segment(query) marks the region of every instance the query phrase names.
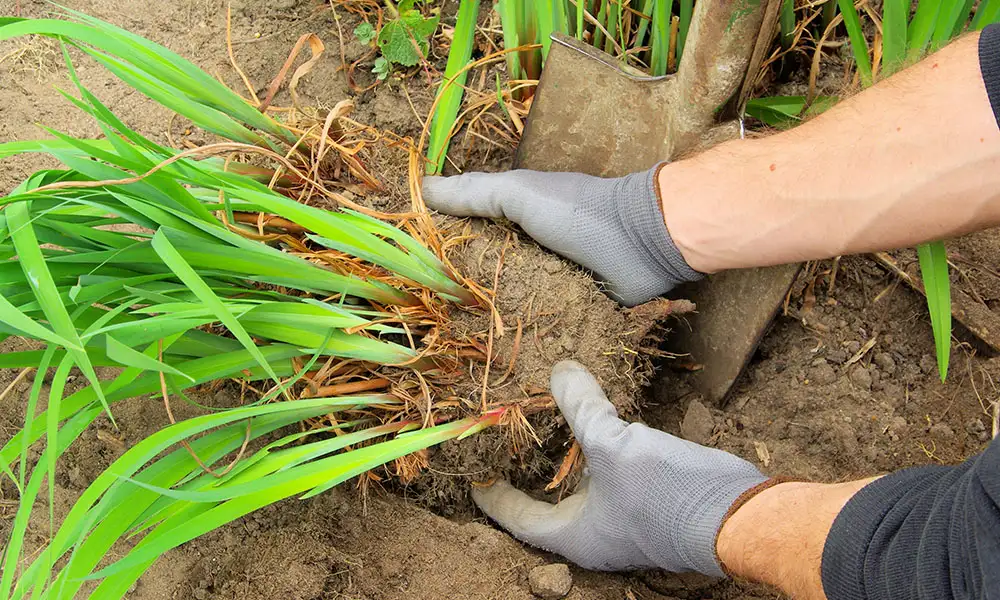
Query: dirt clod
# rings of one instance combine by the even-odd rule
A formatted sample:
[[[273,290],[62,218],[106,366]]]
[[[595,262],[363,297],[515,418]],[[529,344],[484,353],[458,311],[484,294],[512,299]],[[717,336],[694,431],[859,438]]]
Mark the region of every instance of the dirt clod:
[[[816,385],[827,385],[833,383],[837,378],[836,373],[831,365],[825,362],[811,368],[808,374],[808,378],[810,382]]]
[[[535,567],[529,572],[529,586],[534,595],[545,600],[560,600],[568,594],[572,586],[572,577],[566,564],[559,563]]]
[[[955,433],[953,429],[949,425],[942,423],[936,423],[930,427],[930,431],[929,432],[931,436],[940,439],[946,439],[954,437]]]
[[[829,352],[826,358],[828,362],[833,364],[840,365],[846,362],[849,357],[847,351],[840,349]]]
[[[899,436],[906,435],[909,428],[907,420],[900,416],[896,416],[891,420],[888,430],[889,432]]]
[[[856,367],[850,373],[850,380],[852,384],[865,391],[870,391],[873,383],[873,378],[868,369],[861,367]]]
[[[988,441],[991,437],[988,429],[982,419],[977,417],[969,421],[966,425],[966,430],[968,434],[976,438],[980,441]]]
[[[717,584],[720,580],[698,573],[671,573],[663,571],[653,571],[642,575],[647,585],[657,592],[665,595],[669,598],[695,598],[712,597],[711,588]]]
[[[703,403],[694,398],[689,404],[684,417],[681,427],[681,433],[684,438],[690,441],[701,444],[707,443],[713,433],[715,425],[713,416],[711,412]]]
[[[558,272],[562,269],[564,265],[560,259],[553,257],[543,262],[542,267],[546,272],[550,274],[554,274]]]
[[[896,365],[894,360],[888,352],[880,352],[875,355],[874,360],[875,364],[880,368],[888,375],[894,374],[896,370]]]

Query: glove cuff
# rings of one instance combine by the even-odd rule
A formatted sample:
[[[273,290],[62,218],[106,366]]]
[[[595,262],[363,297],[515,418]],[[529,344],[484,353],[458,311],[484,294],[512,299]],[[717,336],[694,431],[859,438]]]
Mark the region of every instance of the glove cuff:
[[[704,275],[690,267],[675,244],[665,223],[658,181],[658,175],[661,169],[669,163],[664,162],[643,173],[639,173],[625,178],[626,182],[624,193],[617,195],[619,215],[625,225],[624,229],[633,239],[633,243],[644,251],[646,257],[662,274],[665,281],[680,283],[700,280]],[[627,189],[638,187],[641,189]]]
[[[773,477],[748,489],[739,496],[736,499],[724,515],[714,538],[713,547],[715,554],[715,559],[725,576],[732,577],[733,575],[719,557],[718,552],[718,538],[726,522],[741,508],[754,497],[764,491],[779,484],[800,481],[799,479],[784,477]]]
[[[705,481],[705,488],[688,519],[684,519],[678,531],[678,535],[676,552],[688,569],[715,577],[722,577],[726,575],[718,558],[716,546],[718,534],[733,505],[756,489],[768,480],[747,463],[745,472],[731,472],[726,477],[726,481],[710,478]]]

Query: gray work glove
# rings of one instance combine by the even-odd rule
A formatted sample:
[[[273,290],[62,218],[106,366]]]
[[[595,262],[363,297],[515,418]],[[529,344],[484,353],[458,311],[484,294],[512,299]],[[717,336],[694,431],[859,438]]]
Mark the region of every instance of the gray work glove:
[[[503,480],[489,487],[473,489],[472,498],[487,515],[524,542],[562,555],[586,569],[609,570],[658,567],[673,572],[694,571],[713,576],[724,575],[716,556],[715,539],[725,517],[735,503],[751,497],[768,479],[749,462],[720,450],[704,447],[640,424],[628,424],[620,420],[595,379],[580,363],[564,360],[553,367],[551,390],[585,457],[584,480],[576,493],[556,505],[532,499]]]
[[[553,173],[519,170],[502,173],[471,173],[450,177],[424,177],[423,192],[426,204],[437,211],[457,216],[504,217],[518,224],[540,244],[594,272],[599,279],[607,283],[609,295],[627,306],[640,304],[668,291],[678,284],[699,279],[703,276],[688,265],[669,235],[662,212],[656,180],[657,166],[648,171],[614,179],[606,179],[574,173]]]

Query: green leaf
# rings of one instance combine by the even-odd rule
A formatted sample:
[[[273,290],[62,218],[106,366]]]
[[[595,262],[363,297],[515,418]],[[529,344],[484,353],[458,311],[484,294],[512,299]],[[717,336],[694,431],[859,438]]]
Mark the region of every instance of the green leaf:
[[[667,74],[668,68],[668,59],[671,31],[671,9],[673,4],[671,0],[655,0],[652,16],[652,30],[650,48],[650,68],[652,76],[663,76]]]
[[[36,370],[25,413],[24,429],[30,431],[33,427],[36,410],[41,394],[42,387],[49,368],[55,357],[56,347],[50,344],[41,355],[37,363]],[[27,464],[28,452],[31,442],[26,438],[22,441],[19,466],[19,491],[23,491],[27,474]]]
[[[794,37],[794,32],[796,24],[795,7],[795,0],[782,0],[779,17],[780,39],[782,48],[786,50],[790,48]]]
[[[127,569],[148,563],[174,547],[260,508],[289,497],[299,495],[308,497],[331,488],[348,479],[393,459],[456,437],[478,424],[479,419],[468,419],[422,430],[381,443],[358,448],[351,451],[320,459],[262,478],[254,491],[214,505],[194,516],[179,514],[165,520],[123,559],[91,575],[90,579],[110,577]]]
[[[378,80],[385,80],[391,72],[391,63],[386,59],[382,57],[378,57],[374,62],[372,73],[376,75]]]
[[[634,46],[637,47],[646,45],[646,36],[651,23],[655,0],[645,0],[640,10],[643,17],[639,17],[639,21],[634,41]],[[582,16],[582,12],[576,11]]]
[[[383,57],[389,62],[406,66],[413,66],[418,64],[427,54],[429,50],[429,39],[436,29],[438,24],[438,17],[426,18],[417,10],[405,10],[400,4],[399,18],[389,22],[384,25],[378,35],[378,44]]]
[[[438,102],[431,126],[427,154],[429,161],[426,168],[427,174],[434,175],[442,171],[447,153],[451,131],[461,107],[468,71],[457,74],[469,63],[472,53],[479,9],[479,0],[467,0],[460,3],[453,39],[443,79],[438,89]]]
[[[676,52],[676,59],[679,66],[683,54],[687,37],[693,18],[694,0],[679,0],[679,21],[678,38]],[[749,2],[746,6],[753,6]],[[741,8],[737,10],[746,10],[746,8]]]
[[[32,472],[31,476],[20,497],[18,510],[10,527],[9,541],[5,548],[4,565],[0,570],[0,598],[10,598],[9,592],[15,576],[19,575],[17,566],[26,537],[26,532],[31,511],[43,483],[46,479],[47,469],[36,467]],[[100,406],[91,407],[87,410],[79,412],[71,418],[58,431],[56,445],[46,447],[42,461],[47,462],[50,454],[61,455],[72,442],[76,440],[100,412]]]
[[[175,366],[195,379],[194,384],[183,386],[186,388],[228,377],[241,377],[244,370],[250,370],[249,380],[264,378],[263,372],[253,368],[259,363],[246,349],[215,351],[205,356],[183,361]],[[159,378],[155,374],[143,372],[135,368],[126,368],[107,388],[108,399],[112,402],[156,392],[159,388]],[[20,458],[23,445],[33,443],[44,435],[44,427],[38,423],[46,413],[41,413],[31,427],[25,427],[6,442],[0,450],[0,460],[8,464]],[[282,375],[290,375],[293,371],[290,359],[306,354],[296,347],[282,344],[272,344],[259,349],[271,365]],[[88,386],[65,399],[60,410],[60,419],[65,419],[97,401],[97,394],[92,386]],[[32,365],[38,365],[38,353],[29,353]],[[155,356],[156,347],[150,346],[149,356]]]
[[[71,349],[82,350],[82,344],[71,342],[57,335],[47,328],[25,315],[8,301],[4,296],[0,293],[0,321],[6,325],[18,330],[25,336],[45,341]]]
[[[990,24],[1000,21],[1000,0],[981,0],[975,12],[971,25],[971,29],[978,31]]]
[[[161,372],[180,376],[193,382],[194,380],[189,376],[176,368],[172,367],[133,349],[123,344],[108,334],[106,338],[107,356],[112,359],[123,365],[139,368],[148,371]]]
[[[515,48],[521,45],[521,35],[527,36],[527,30],[520,21],[519,0],[497,0],[496,9],[501,18],[504,48]],[[524,71],[520,62],[519,52],[511,52],[506,54],[506,59],[508,67],[508,72],[510,79],[524,79]],[[578,22],[582,24],[583,11],[578,10]],[[577,32],[578,37],[582,36],[582,27]],[[532,43],[534,39],[529,39],[524,43]]]
[[[72,558],[54,580],[50,589],[60,589],[61,593],[56,596],[71,597],[83,582],[79,579],[92,571],[118,539],[127,533],[131,526],[144,510],[158,499],[160,495],[132,486],[121,486],[109,499],[109,504],[114,507],[75,550]],[[196,454],[209,465],[239,447],[246,434],[246,427],[237,423],[188,442]],[[170,486],[185,475],[200,468],[186,449],[178,448],[143,471],[137,478],[149,483]],[[44,551],[23,573],[15,597],[29,591],[29,583],[43,564],[59,557],[77,542],[57,533],[56,542],[47,546]],[[256,438],[282,426],[294,423],[296,415],[257,417],[253,422],[252,435]]]
[[[867,40],[861,26],[859,14],[853,0],[837,0],[842,14],[845,26],[848,32],[852,50],[858,72],[861,80],[862,86],[866,88],[872,85],[873,81],[872,67]]]
[[[537,24],[536,35],[538,42],[542,44],[542,54],[543,60],[547,58],[551,44],[551,34],[559,28],[558,18],[554,0],[540,0],[535,3],[535,19]],[[475,25],[476,15],[477,14],[473,13],[473,30]]]
[[[610,2],[602,1],[597,4],[598,8],[596,16],[596,20],[606,29],[604,26],[607,20],[608,13],[608,9]],[[597,48],[601,48],[605,41],[605,35],[601,28],[595,28],[592,40],[592,44]],[[530,31],[537,28],[536,20],[535,18],[536,14],[530,7],[528,10],[529,16],[525,19],[526,23],[526,28]],[[527,2],[525,6],[531,6]]]
[[[80,349],[82,345],[74,325],[46,263],[32,225],[27,202],[8,205],[5,211],[11,230],[11,236],[18,253],[19,263],[37,300],[56,333],[70,342],[69,351],[77,365],[94,388],[110,419],[114,424],[114,418],[111,413],[96,373],[86,352]]]
[[[907,25],[910,9],[910,0],[885,0],[883,7],[883,68],[886,74],[890,75],[900,68],[907,57]]]
[[[922,56],[931,40],[942,4],[952,0],[919,0],[917,8],[909,27],[907,35],[908,51],[908,59],[915,60]]]
[[[157,253],[178,277],[197,295],[200,300],[211,307],[216,316],[229,330],[275,381],[280,381],[271,366],[244,328],[206,283],[184,259],[168,239],[162,227],[154,236],[152,244]]]
[[[358,40],[363,44],[367,45],[376,37],[377,33],[373,26],[367,22],[361,22],[353,31],[353,33]]]
[[[969,19],[970,15],[974,15],[973,10],[973,4],[984,4],[978,0],[964,0],[964,4],[958,12],[954,21],[952,30],[948,37],[953,38],[958,36],[968,29],[971,30],[971,23]]]
[[[951,311],[950,281],[946,250],[942,241],[917,245],[918,258],[933,331],[940,378],[943,382],[947,377],[950,355],[952,317]]]
[[[933,49],[937,49],[944,45],[954,35],[954,31],[961,28],[968,19],[971,11],[971,6],[967,4],[968,0],[941,0],[932,38]]]
[[[775,96],[758,98],[748,101],[746,108],[746,114],[773,127],[784,129],[798,124],[803,118],[821,113],[833,106],[837,101],[838,97],[828,96],[819,96],[806,110],[806,96]]]

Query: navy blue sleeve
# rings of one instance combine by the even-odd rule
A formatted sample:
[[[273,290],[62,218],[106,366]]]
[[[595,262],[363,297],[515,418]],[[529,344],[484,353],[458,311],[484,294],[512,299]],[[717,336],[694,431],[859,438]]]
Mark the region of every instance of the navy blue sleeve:
[[[981,34],[978,47],[979,53],[980,69],[990,101],[992,108],[997,119],[998,125],[1000,125],[1000,24],[994,24],[985,28]]]
[[[985,452],[955,467],[931,466],[906,469],[876,480],[857,493],[836,518],[826,542],[822,560],[822,578],[828,600],[901,600],[1000,599],[1000,442],[994,440]]]

